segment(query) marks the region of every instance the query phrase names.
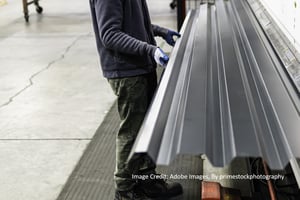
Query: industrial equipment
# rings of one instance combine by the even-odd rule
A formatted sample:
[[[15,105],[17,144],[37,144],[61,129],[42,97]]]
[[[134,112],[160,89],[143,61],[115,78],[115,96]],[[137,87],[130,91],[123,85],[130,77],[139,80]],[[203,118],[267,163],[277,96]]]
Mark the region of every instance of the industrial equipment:
[[[300,196],[297,187],[297,180],[300,187],[300,170],[299,166],[300,150],[300,105],[299,90],[296,79],[292,76],[272,41],[274,34],[270,37],[258,20],[256,1],[236,0],[216,0],[214,4],[201,4],[199,9],[191,10],[186,17],[181,29],[182,36],[175,46],[150,109],[145,119],[134,147],[133,155],[146,153],[158,164],[168,165],[178,154],[190,154],[197,155],[206,154],[210,161],[216,166],[228,165],[236,157],[247,157],[251,167],[250,172],[262,173],[266,175],[280,169],[281,173],[288,174],[292,173],[292,178],[284,183],[277,183],[264,182],[263,185],[268,185],[271,191],[280,191],[277,187],[296,187],[296,192],[290,194],[296,199]],[[178,0],[177,4],[178,10],[182,9]]]

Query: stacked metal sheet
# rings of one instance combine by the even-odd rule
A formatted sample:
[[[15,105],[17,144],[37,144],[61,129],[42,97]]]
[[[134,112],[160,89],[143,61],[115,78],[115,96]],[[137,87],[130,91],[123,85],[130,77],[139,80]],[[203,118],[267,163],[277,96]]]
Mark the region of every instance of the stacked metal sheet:
[[[267,161],[271,168],[283,169],[290,160],[295,164],[295,157],[300,157],[300,100],[280,61],[268,41],[245,0],[216,0],[215,5],[201,5],[199,10],[190,12],[186,19],[181,32],[182,36],[175,46],[168,65],[163,76],[154,100],[141,128],[133,150],[134,153],[147,153],[158,164],[169,164],[177,154],[206,154],[214,166],[224,166],[237,156],[248,157],[262,157]]]

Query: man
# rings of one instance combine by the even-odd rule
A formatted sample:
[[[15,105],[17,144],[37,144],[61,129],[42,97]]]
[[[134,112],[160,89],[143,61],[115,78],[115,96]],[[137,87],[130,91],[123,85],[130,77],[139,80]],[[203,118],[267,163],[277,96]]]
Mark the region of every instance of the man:
[[[153,96],[157,85],[156,69],[156,65],[166,66],[169,58],[156,44],[154,36],[162,36],[172,47],[175,43],[173,36],[180,36],[178,33],[152,24],[150,18],[146,2],[146,0],[90,0],[91,11],[97,46],[98,51],[100,58],[103,74],[108,80],[114,92],[117,96],[118,111],[121,119],[120,129],[117,135],[116,146],[116,160],[115,183],[116,189],[115,200],[138,199],[142,199],[160,197],[170,197],[178,195],[182,193],[182,187],[179,183],[168,184],[163,180],[136,180],[132,179],[132,174],[141,175],[146,175],[155,174],[155,165],[148,156],[142,156],[128,164],[127,160],[130,152]]]

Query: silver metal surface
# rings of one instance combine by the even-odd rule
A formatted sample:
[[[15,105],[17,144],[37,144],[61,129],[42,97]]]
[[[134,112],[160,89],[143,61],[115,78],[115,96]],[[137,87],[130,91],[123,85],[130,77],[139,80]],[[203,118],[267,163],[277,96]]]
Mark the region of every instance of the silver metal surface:
[[[178,154],[206,154],[214,166],[226,166],[234,157],[263,157],[272,169],[282,169],[292,160],[300,157],[300,101],[292,82],[288,80],[287,76],[280,61],[256,20],[246,0],[234,0],[228,1],[216,0],[215,5],[202,4],[199,10],[191,12],[187,18],[181,32],[182,36],[176,44],[154,100],[141,128],[140,132],[133,149],[133,153],[147,153],[158,164],[168,165]]]
[[[272,45],[277,54],[279,55],[280,59],[284,66],[286,71],[289,75],[289,77],[293,82],[299,95],[300,93],[300,54],[292,43],[283,32],[274,19],[271,15],[259,0],[247,0],[252,9],[253,12],[260,23],[260,25],[266,34]]]

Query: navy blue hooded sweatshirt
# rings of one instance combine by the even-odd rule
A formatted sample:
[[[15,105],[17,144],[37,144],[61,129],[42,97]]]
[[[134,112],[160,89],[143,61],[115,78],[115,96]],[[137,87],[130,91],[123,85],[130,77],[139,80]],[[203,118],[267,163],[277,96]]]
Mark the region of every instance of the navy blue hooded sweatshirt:
[[[100,58],[103,75],[107,78],[117,78],[135,76],[152,72],[156,69],[156,64],[153,57],[156,49],[156,44],[154,36],[158,36],[165,37],[168,31],[167,29],[151,24],[148,8],[145,0],[90,0],[91,13],[98,51]]]

